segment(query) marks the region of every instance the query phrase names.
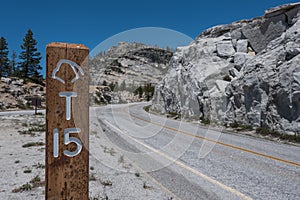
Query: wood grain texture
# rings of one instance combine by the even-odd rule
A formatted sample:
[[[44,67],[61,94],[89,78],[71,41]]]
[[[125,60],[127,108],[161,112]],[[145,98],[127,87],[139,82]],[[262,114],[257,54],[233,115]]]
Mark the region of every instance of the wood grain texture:
[[[89,49],[83,45],[60,43],[52,43],[47,45],[46,54],[46,62],[47,66],[46,77],[46,86],[47,90],[46,97],[46,192],[45,196],[47,200],[88,200],[89,166],[89,114],[88,101],[89,91],[88,87],[89,83],[89,70],[88,65]],[[71,133],[69,137],[75,137],[81,140],[83,144],[82,152],[74,157],[69,157],[64,154],[64,150],[74,151],[77,146],[73,143],[64,146],[64,130],[67,128],[81,128],[81,133]],[[65,80],[65,85],[57,80],[52,78],[52,73],[60,59],[66,59],[75,62],[83,69],[84,73],[74,84],[70,82],[75,76],[71,67],[67,64],[63,64],[57,74],[61,79]],[[72,97],[71,106],[71,120],[66,120],[66,98],[58,96],[60,92],[72,92],[77,92],[77,97]],[[53,132],[56,127],[59,132],[59,155],[56,159],[53,155]]]

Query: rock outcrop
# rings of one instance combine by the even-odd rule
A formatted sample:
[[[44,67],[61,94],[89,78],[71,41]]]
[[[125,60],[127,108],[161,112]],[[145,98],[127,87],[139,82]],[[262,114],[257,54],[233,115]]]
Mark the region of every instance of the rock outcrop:
[[[149,46],[139,43],[129,43],[121,42],[116,46],[111,47],[106,53],[101,52],[90,61],[90,66],[91,84],[94,88],[98,88],[96,86],[114,85],[116,87],[111,87],[112,92],[96,90],[98,95],[106,93],[107,98],[103,101],[101,100],[102,103],[120,103],[137,101],[136,95],[133,95],[133,91],[139,87],[148,84],[156,85],[163,78],[168,69],[169,62],[173,54],[172,51],[157,47]],[[97,99],[102,99],[102,97],[96,95],[95,91],[92,95]]]
[[[35,97],[40,99],[41,101],[41,107],[45,107],[45,93],[46,95],[45,87],[41,85],[29,82],[25,84],[23,79],[22,79],[11,77],[10,78],[6,77],[1,77],[0,80],[0,110],[8,110],[25,109],[32,108],[32,98]]]
[[[285,5],[267,10],[264,16],[249,20],[243,20],[227,25],[216,26],[203,32],[189,46],[178,48],[171,60],[171,65],[167,74],[161,82],[157,85],[151,109],[163,113],[173,112],[180,113],[182,117],[209,118],[213,121],[220,124],[229,123],[249,124],[255,127],[261,126],[286,132],[300,133],[300,10],[300,3]]]
[[[156,47],[153,47],[138,43],[130,43],[120,42],[118,46],[114,46],[109,49],[108,52],[99,54],[90,61],[90,68],[91,79],[92,85],[101,85],[105,81],[108,83],[112,82],[114,83],[116,82],[120,84],[125,81],[127,85],[131,83],[138,85],[151,82],[156,83],[162,79],[168,69],[169,63],[173,53],[170,51]]]

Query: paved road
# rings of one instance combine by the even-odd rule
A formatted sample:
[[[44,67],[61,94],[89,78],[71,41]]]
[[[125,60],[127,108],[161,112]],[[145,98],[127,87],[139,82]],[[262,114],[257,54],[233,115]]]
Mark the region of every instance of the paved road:
[[[300,147],[293,146],[237,134],[230,134],[215,130],[204,128],[194,123],[173,120],[147,113],[143,109],[145,103],[118,105],[90,109],[98,116],[98,121],[105,131],[105,135],[118,150],[122,152],[139,167],[144,171],[163,189],[170,193],[177,199],[296,199],[300,199]]]
[[[10,111],[0,112],[0,116],[4,116],[15,115],[22,115],[35,114],[35,110],[20,110],[18,111]],[[45,114],[45,110],[39,110],[36,112]]]

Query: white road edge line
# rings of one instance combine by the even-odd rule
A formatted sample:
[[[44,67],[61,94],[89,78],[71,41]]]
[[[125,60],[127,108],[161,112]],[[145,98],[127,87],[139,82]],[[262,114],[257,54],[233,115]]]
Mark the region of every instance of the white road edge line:
[[[197,175],[207,181],[213,184],[218,186],[223,189],[239,197],[244,200],[253,200],[253,199],[238,191],[215,180],[200,172],[186,165],[167,155],[156,149],[155,149],[148,145],[134,138],[123,131],[106,120],[104,120],[104,122],[130,139],[137,143],[138,143],[143,146],[169,160],[181,167]]]

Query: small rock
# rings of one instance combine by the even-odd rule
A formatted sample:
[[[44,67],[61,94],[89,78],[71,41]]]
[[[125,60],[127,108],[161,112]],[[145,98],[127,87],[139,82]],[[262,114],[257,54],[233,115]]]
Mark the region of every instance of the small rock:
[[[233,45],[231,41],[220,41],[217,45],[217,50],[218,56],[223,57],[229,57],[233,55],[234,55],[235,51],[233,47]]]
[[[249,56],[247,55],[249,54],[243,53],[235,53],[234,58],[234,63],[236,67],[237,65],[237,69],[241,69],[241,68],[246,62]]]
[[[248,40],[238,40],[237,43],[236,47],[237,51],[238,52],[247,53],[248,51]]]
[[[234,68],[229,70],[229,74],[234,78],[239,76],[240,74],[240,73],[237,68]],[[240,67],[239,70],[241,69]]]
[[[11,79],[10,78],[2,77],[1,78],[1,82],[8,84],[12,83],[11,82]]]

